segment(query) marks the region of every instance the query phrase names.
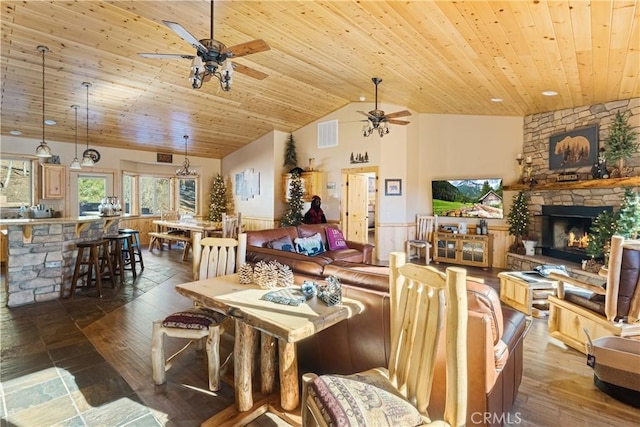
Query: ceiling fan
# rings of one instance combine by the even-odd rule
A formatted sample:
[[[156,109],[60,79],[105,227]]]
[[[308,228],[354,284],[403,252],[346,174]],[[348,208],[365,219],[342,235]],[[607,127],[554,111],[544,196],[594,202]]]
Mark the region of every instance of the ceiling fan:
[[[407,110],[400,111],[388,114],[385,115],[384,111],[378,109],[378,86],[382,81],[382,79],[377,77],[373,77],[372,80],[375,86],[375,105],[374,110],[367,112],[358,110],[357,112],[366,116],[370,122],[370,126],[365,125],[363,128],[363,133],[365,137],[370,136],[376,129],[381,137],[385,134],[389,134],[388,124],[406,125],[410,123],[410,122],[402,120],[396,120],[396,118],[401,117],[410,116],[411,112]]]
[[[188,59],[192,60],[189,78],[194,89],[200,89],[203,83],[215,76],[220,82],[221,88],[225,91],[229,91],[232,80],[232,73],[236,71],[260,80],[265,79],[268,75],[259,71],[227,60],[233,57],[239,57],[269,50],[270,48],[264,40],[259,39],[229,47],[214,38],[214,1],[211,0],[210,11],[210,38],[198,40],[179,23],[163,20],[162,22],[188,43],[196,49],[196,55],[149,53],[139,53],[140,56],[147,58],[176,59]]]

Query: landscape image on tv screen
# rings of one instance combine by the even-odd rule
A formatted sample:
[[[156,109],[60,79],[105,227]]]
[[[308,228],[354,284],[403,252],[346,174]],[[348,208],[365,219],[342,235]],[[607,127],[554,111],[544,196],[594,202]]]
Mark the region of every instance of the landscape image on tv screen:
[[[502,179],[494,178],[490,179],[437,180],[432,181],[432,208],[435,215],[442,216],[476,218],[492,218],[499,219],[503,218],[503,194]]]

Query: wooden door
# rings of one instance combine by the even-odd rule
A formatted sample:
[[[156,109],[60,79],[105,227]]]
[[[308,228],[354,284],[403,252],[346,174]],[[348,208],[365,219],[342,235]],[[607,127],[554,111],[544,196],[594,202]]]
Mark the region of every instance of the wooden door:
[[[368,241],[368,176],[359,174],[348,174],[347,181],[347,210],[346,221],[347,219],[346,236],[347,240],[365,243]]]

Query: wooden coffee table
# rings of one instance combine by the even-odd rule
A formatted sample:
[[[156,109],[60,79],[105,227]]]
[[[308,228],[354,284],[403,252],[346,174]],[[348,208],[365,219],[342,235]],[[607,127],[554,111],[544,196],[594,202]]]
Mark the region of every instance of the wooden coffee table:
[[[511,307],[529,316],[540,318],[548,316],[548,296],[556,293],[557,282],[543,277],[534,272],[502,272],[497,275],[500,279],[500,300]]]

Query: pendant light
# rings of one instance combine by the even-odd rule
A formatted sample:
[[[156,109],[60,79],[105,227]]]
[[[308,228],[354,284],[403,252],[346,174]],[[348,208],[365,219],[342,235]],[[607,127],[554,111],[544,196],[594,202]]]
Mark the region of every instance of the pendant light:
[[[83,82],[82,85],[86,87],[86,139],[87,149],[84,151],[81,166],[91,167],[95,164],[93,159],[89,150],[89,87],[91,87],[91,83],[87,82]]]
[[[176,173],[177,176],[187,176],[196,175],[196,171],[189,169],[190,165],[189,159],[188,159],[187,155],[188,135],[184,135],[183,137],[185,141],[185,158],[182,165],[182,168],[177,170]]]
[[[42,55],[42,141],[36,149],[36,156],[42,158],[48,158],[52,156],[52,153],[50,148],[47,144],[45,140],[45,53],[49,52],[49,48],[40,44],[37,48]]]
[[[77,154],[78,154],[77,150],[78,142],[78,114],[77,110],[79,109],[78,105],[73,105],[71,106],[75,111],[75,156],[69,168],[71,170],[80,170],[81,168],[80,162],[79,162]]]

